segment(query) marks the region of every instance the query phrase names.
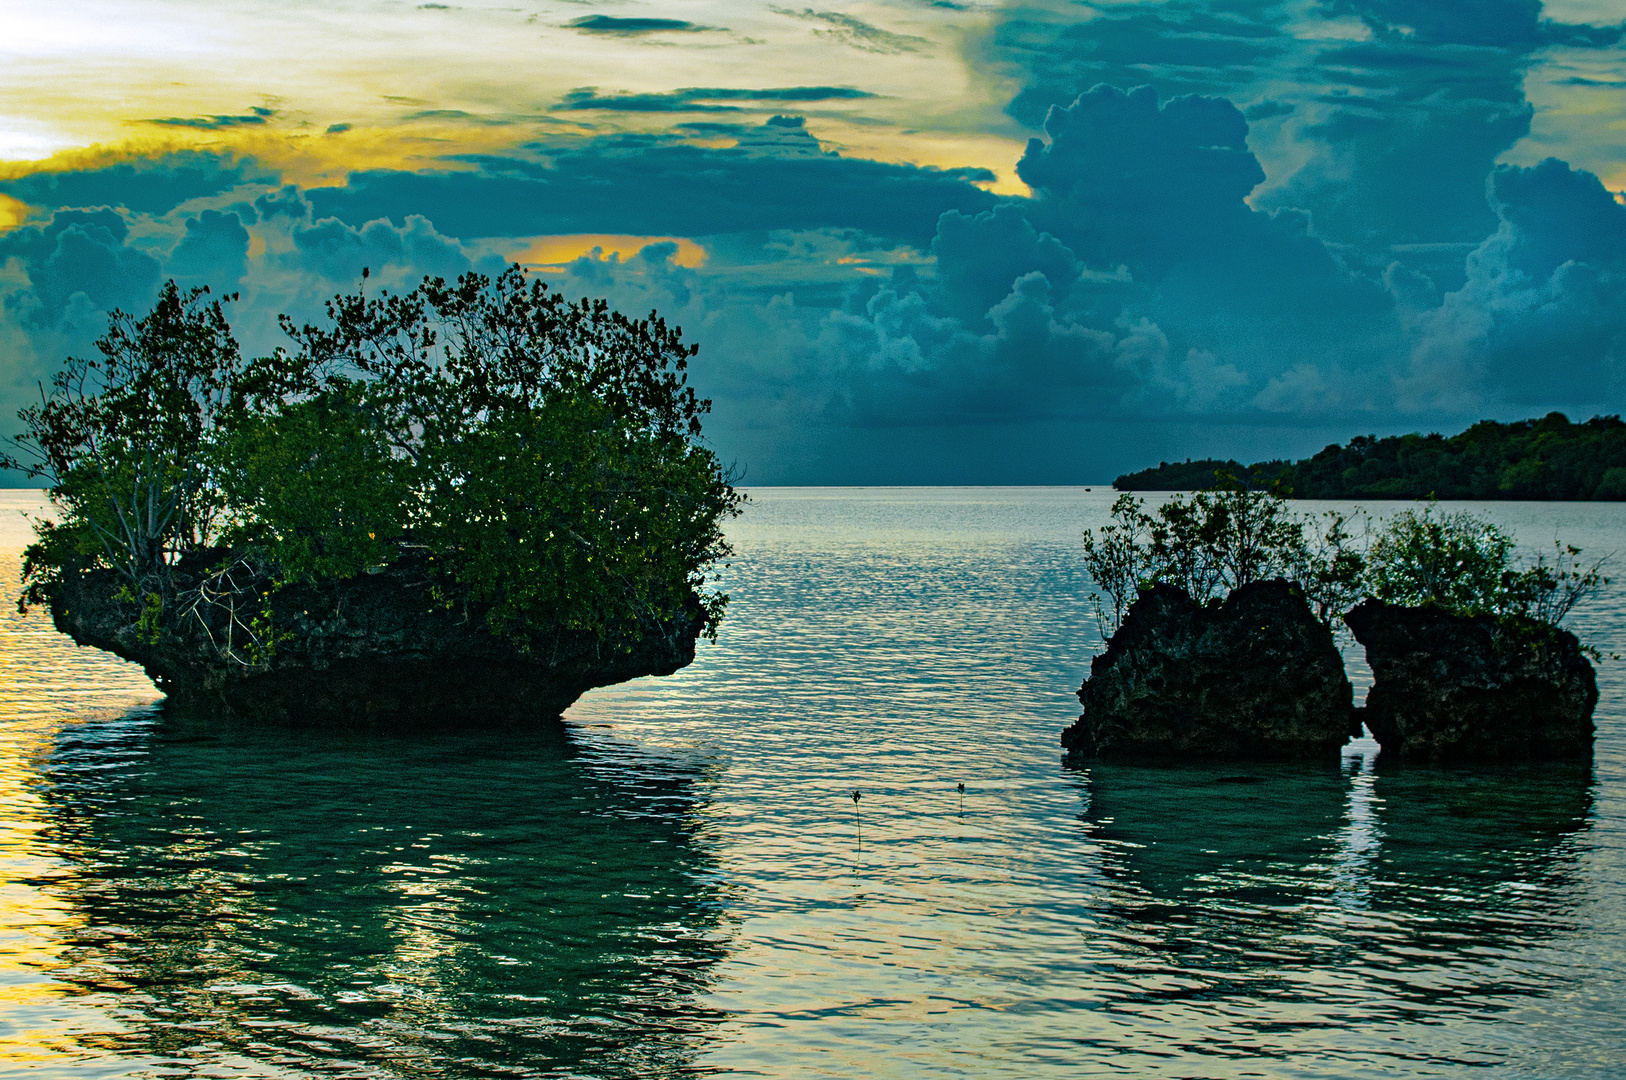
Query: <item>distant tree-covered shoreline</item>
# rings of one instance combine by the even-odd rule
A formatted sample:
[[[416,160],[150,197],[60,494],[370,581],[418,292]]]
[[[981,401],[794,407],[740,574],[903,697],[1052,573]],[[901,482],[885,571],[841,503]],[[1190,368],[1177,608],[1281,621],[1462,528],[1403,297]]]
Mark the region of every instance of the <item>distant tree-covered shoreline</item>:
[[[1454,436],[1411,434],[1387,437],[1359,436],[1346,445],[1332,444],[1312,457],[1295,462],[1275,460],[1246,465],[1234,460],[1209,459],[1171,463],[1119,476],[1112,487],[1124,491],[1199,490],[1213,485],[1217,474],[1230,474],[1257,488],[1278,485],[1284,493],[1296,498],[1339,499],[1606,500],[1626,500],[1626,423],[1617,415],[1595,417],[1576,424],[1556,411],[1538,419],[1510,422],[1482,421]]]

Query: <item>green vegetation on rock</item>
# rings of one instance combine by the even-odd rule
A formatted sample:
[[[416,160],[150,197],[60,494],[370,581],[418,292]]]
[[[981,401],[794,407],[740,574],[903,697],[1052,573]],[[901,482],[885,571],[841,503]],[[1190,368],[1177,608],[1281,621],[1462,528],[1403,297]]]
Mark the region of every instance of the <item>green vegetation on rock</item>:
[[[1282,486],[1253,490],[1223,471],[1214,485],[1189,497],[1177,495],[1147,514],[1142,500],[1125,493],[1113,503],[1111,523],[1083,533],[1084,565],[1099,589],[1095,600],[1104,638],[1112,637],[1141,591],[1159,584],[1177,586],[1199,603],[1216,603],[1250,582],[1278,577],[1296,581],[1318,619],[1329,626],[1364,596],[1411,607],[1436,607],[1457,615],[1525,616],[1556,627],[1575,606],[1610,582],[1601,573],[1606,558],[1583,563],[1581,548],[1556,543],[1553,557],[1519,560],[1515,537],[1471,511],[1444,512],[1435,501],[1403,511],[1376,527],[1364,514],[1299,514],[1290,509]]]
[[[1277,484],[1292,497],[1323,499],[1626,500],[1626,423],[1618,416],[1599,416],[1578,425],[1556,411],[1542,418],[1506,423],[1485,420],[1454,436],[1412,434],[1380,438],[1362,435],[1344,445],[1332,444],[1312,457],[1295,462],[1272,460],[1245,466],[1233,460],[1210,459],[1172,463],[1119,476],[1112,486],[1123,491],[1199,490],[1213,485],[1217,472],[1248,478],[1255,487]]]
[[[145,319],[115,313],[93,359],[70,359],[37,406],[23,411],[22,454],[3,463],[47,479],[61,519],[36,523],[41,539],[27,551],[24,603],[48,602],[67,577],[98,568],[116,570],[130,601],[146,612],[175,604],[179,566],[203,561],[254,582],[249,592],[351,577],[410,558],[428,564],[434,603],[474,614],[517,647],[562,629],[625,641],[698,607],[713,635],[728,597],[706,587],[711,569],[730,553],[720,526],[743,502],[717,457],[699,439],[708,404],[687,387],[685,368],[697,349],[659,318],[629,319],[599,300],[567,301],[515,267],[498,276],[430,280],[404,294],[358,292],[331,300],[322,325],[282,322],[295,347],[244,362],[218,299],[167,285]]]

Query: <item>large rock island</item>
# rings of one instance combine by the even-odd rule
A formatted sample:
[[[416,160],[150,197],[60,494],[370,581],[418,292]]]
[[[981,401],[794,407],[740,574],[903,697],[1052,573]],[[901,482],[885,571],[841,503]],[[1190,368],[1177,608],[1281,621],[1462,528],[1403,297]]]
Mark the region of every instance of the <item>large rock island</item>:
[[[1275,579],[1242,585],[1222,601],[1202,606],[1179,588],[1159,584],[1140,592],[1104,653],[1092,659],[1090,675],[1078,692],[1084,715],[1061,736],[1071,763],[1091,757],[1336,761],[1342,746],[1360,730],[1352,705],[1352,688],[1329,629],[1314,617],[1301,591],[1290,581]]]
[[[244,361],[219,299],[168,282],[147,317],[112,314],[96,360],[69,357],[39,404],[22,410],[21,459],[0,453],[0,464],[49,481],[55,509],[25,553],[23,605],[48,605],[61,632],[142,665],[178,710],[270,720],[451,722],[551,720],[589,688],[679,669],[691,661],[699,634],[715,636],[728,596],[710,587],[713,566],[732,552],[722,527],[744,500],[700,430],[710,406],[687,385],[686,366],[698,349],[657,315],[631,320],[600,300],[568,300],[515,265],[495,278],[426,279],[411,291],[335,296],[322,325],[280,320],[297,348]]]
[[[95,570],[65,577],[50,602],[54,624],[81,645],[98,647],[141,665],[178,711],[258,720],[332,723],[540,721],[555,718],[588,689],[647,675],[668,675],[691,662],[704,617],[698,599],[679,618],[628,628],[618,638],[556,628],[519,642],[492,633],[478,608],[449,609],[435,602],[427,566],[406,559],[378,572],[263,592],[264,582],[237,576],[235,591],[206,569],[224,553],[213,552],[175,568],[176,589],[153,620],[141,606],[121,597],[120,579],[110,570]]]

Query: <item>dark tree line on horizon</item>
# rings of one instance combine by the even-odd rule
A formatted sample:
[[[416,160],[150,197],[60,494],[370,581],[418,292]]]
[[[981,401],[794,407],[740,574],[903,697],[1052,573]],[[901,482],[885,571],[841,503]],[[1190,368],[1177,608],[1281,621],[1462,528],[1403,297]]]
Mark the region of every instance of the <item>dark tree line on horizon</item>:
[[[1289,497],[1311,499],[1427,499],[1605,501],[1626,500],[1626,424],[1618,415],[1600,416],[1574,424],[1563,413],[1553,412],[1539,419],[1508,422],[1480,421],[1458,435],[1357,436],[1344,445],[1333,444],[1311,457],[1297,461],[1274,460],[1245,465],[1235,460],[1208,459],[1169,463],[1116,477],[1112,487],[1122,491],[1188,491],[1213,487],[1217,477],[1232,476],[1255,488],[1277,487]]]

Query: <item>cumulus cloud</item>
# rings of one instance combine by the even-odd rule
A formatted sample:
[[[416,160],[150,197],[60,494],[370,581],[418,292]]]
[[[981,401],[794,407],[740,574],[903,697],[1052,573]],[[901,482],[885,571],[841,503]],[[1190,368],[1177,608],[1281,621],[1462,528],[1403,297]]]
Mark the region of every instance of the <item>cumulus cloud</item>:
[[[0,260],[15,258],[21,263],[30,287],[8,295],[5,306],[31,324],[56,326],[72,307],[104,311],[117,307],[139,308],[149,297],[159,281],[159,262],[151,255],[128,245],[129,225],[117,210],[103,208],[91,211],[65,210],[56,212],[45,226],[21,228],[0,236]]]
[[[184,225],[185,233],[167,260],[166,272],[184,286],[206,285],[218,292],[227,292],[236,288],[247,272],[247,254],[251,238],[237,213],[204,209],[199,216],[186,219]]]
[[[340,287],[348,287],[358,280],[364,267],[378,276],[382,284],[413,284],[424,275],[451,277],[472,269],[472,261],[456,240],[440,235],[426,217],[410,214],[401,228],[381,218],[355,228],[333,218],[325,218],[308,227],[297,227],[292,231],[293,249],[280,259],[285,267],[319,277]]]
[[[1402,387],[1405,405],[1415,409],[1438,408],[1476,409],[1501,400],[1532,407],[1582,400],[1618,401],[1626,383],[1626,210],[1593,175],[1551,158],[1531,168],[1500,166],[1491,176],[1490,199],[1499,219],[1499,228],[1468,257],[1466,283],[1418,321],[1418,337]]]

